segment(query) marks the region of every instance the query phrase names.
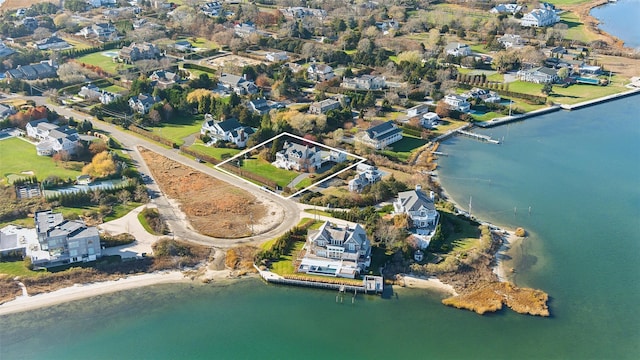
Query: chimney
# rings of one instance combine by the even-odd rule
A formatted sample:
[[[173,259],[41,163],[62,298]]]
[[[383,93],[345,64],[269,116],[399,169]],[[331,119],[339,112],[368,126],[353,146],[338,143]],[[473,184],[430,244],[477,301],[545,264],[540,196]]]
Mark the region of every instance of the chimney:
[[[432,202],[435,200],[435,193],[432,191],[430,191],[429,196]]]
[[[417,191],[421,191],[422,189],[421,185],[420,184],[416,184],[415,189]]]
[[[242,76],[244,80],[247,80],[247,74],[243,74]]]

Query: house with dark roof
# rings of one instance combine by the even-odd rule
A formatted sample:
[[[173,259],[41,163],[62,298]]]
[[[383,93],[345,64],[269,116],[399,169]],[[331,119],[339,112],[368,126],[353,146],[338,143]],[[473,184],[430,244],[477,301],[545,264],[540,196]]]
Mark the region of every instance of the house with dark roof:
[[[179,40],[181,41],[176,41],[173,46],[176,51],[185,52],[193,51],[194,48],[190,42],[186,40]]]
[[[41,156],[49,156],[59,152],[65,151],[69,154],[75,154],[80,139],[76,130],[65,126],[60,126],[50,123],[45,119],[34,120],[26,124],[27,136],[39,141],[36,145],[37,154]]]
[[[271,164],[277,167],[288,170],[294,170],[304,172],[310,172],[321,167],[323,161],[322,160],[321,152],[314,146],[304,145],[293,142],[287,141],[283,144],[283,149],[276,153],[276,160]]]
[[[254,133],[254,130],[250,127],[242,125],[237,119],[233,118],[222,121],[216,121],[208,114],[207,114],[201,128],[201,134],[209,136],[214,143],[218,141],[226,141],[234,144],[239,148],[245,148],[249,137]]]
[[[58,50],[71,48],[72,46],[64,40],[56,36],[52,36],[45,39],[41,40],[35,42],[35,47],[40,50],[46,50],[53,49]]]
[[[152,85],[163,89],[169,88],[175,84],[180,80],[180,76],[177,73],[164,70],[155,70],[149,77],[149,81],[150,79]]]
[[[377,90],[382,89],[386,86],[386,82],[385,77],[381,76],[367,75],[361,75],[363,76],[348,78],[344,77],[342,82],[340,86],[348,89],[373,90]]]
[[[151,107],[162,100],[159,97],[148,94],[140,94],[137,96],[132,96],[128,102],[131,109],[139,113],[144,114],[148,113]]]
[[[271,109],[267,102],[265,98],[259,98],[261,99],[256,99],[249,101],[249,108],[254,112],[260,115],[262,115],[268,113]]]
[[[375,183],[381,180],[383,173],[374,166],[365,164],[357,164],[356,171],[358,172],[354,178],[348,182],[348,186],[350,191],[355,192],[360,192],[367,186]]]
[[[132,63],[139,60],[154,59],[161,56],[160,50],[153,44],[148,42],[141,43],[137,43],[133,42],[128,46],[123,47],[118,54],[120,60],[127,63]]]
[[[432,192],[427,196],[422,190],[421,186],[417,185],[415,190],[406,191],[398,193],[397,199],[393,203],[394,211],[394,215],[407,214],[411,220],[412,226],[418,234],[429,234],[434,231],[439,219],[439,213],[436,211],[434,201],[434,193]]]
[[[467,99],[469,98],[460,95],[454,94],[449,94],[444,97],[442,101],[447,104],[450,109],[458,111],[464,113],[468,113],[470,110],[470,104]]]
[[[307,68],[308,79],[313,81],[320,82],[331,80],[335,76],[332,67],[326,64],[321,64],[313,63]]]
[[[341,103],[334,99],[325,99],[325,100],[314,102],[310,105],[308,112],[311,114],[324,114],[331,110],[338,109],[341,107]]]
[[[537,83],[541,84],[552,83],[558,81],[557,70],[551,68],[545,67],[539,67],[526,70],[521,70],[517,72],[517,78],[523,81]]]
[[[316,230],[309,230],[304,248],[304,255],[297,270],[299,272],[316,275],[349,278],[354,278],[361,274],[371,265],[371,244],[364,229],[359,224],[351,225],[337,225],[326,221]]]
[[[12,79],[31,80],[48,78],[57,77],[57,72],[55,67],[51,65],[50,61],[43,61],[40,63],[32,64],[23,66],[19,65],[14,69],[11,69],[5,72],[5,77]]]
[[[12,49],[8,47],[0,40],[0,58],[8,56],[16,52]]]
[[[220,85],[229,91],[232,91],[239,95],[254,94],[258,92],[258,88],[253,82],[248,80],[243,76],[233,75],[235,74],[222,73],[219,79]]]
[[[101,40],[112,39],[117,35],[117,31],[115,27],[112,23],[104,22],[106,23],[96,23],[90,26],[88,26],[80,30],[79,34],[87,38],[97,38]]]
[[[402,130],[398,128],[393,121],[388,121],[370,128],[357,135],[355,141],[363,144],[367,146],[378,150],[383,148],[402,139]]]

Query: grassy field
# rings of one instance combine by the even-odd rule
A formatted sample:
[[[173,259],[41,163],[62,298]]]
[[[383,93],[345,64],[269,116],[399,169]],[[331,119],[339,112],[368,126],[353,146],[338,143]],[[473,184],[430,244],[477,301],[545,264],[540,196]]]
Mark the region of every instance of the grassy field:
[[[281,256],[279,261],[272,263],[271,267],[271,271],[280,275],[286,275],[295,273],[293,266],[294,256],[300,252],[304,246],[305,242],[303,241],[299,241],[294,243],[292,250],[286,255]]]
[[[86,49],[91,47],[93,46],[87,43],[83,42],[82,42],[78,40],[66,37],[60,37],[64,40],[71,45],[76,49],[81,50]]]
[[[627,90],[623,86],[619,85],[622,81],[612,81],[616,85],[602,86],[598,86],[582,84],[576,84],[565,88],[558,86],[553,86],[553,92],[548,98],[557,103],[573,104],[613,94]],[[509,90],[528,94],[544,96],[541,92],[543,85],[541,84],[530,83],[521,81],[516,81],[509,84]],[[518,103],[516,106],[520,107]]]
[[[426,144],[428,140],[421,139],[413,136],[407,135],[403,135],[403,138],[399,141],[391,145],[389,150],[383,150],[382,153],[388,156],[394,157],[402,161],[406,161],[410,155],[413,150],[417,148]]]
[[[127,214],[142,204],[143,203],[132,202],[127,203],[129,204],[118,204],[112,207],[112,212],[103,219],[104,222],[106,222],[120,218]],[[73,214],[79,216],[83,215],[86,211],[93,211],[98,212],[99,210],[98,204],[93,206],[75,207],[59,207],[55,209],[56,212],[60,212],[66,218]]]
[[[577,15],[569,12],[566,12],[560,15],[561,20],[560,23],[566,24],[568,28],[566,36],[567,39],[580,41],[588,43],[597,39],[595,35],[588,32],[584,24],[578,19]]]
[[[251,158],[243,161],[242,169],[253,173],[276,182],[278,186],[283,187],[287,186],[291,181],[300,174],[296,172],[283,169],[277,168],[266,161],[262,159],[255,159]]]
[[[205,146],[199,139],[193,145],[189,147],[192,150],[208,155],[220,160],[223,160],[222,157],[223,154],[229,154],[231,158],[236,155],[242,151],[239,149],[225,148],[218,148]]]
[[[110,85],[110,86],[103,88],[102,89],[108,92],[115,93],[121,93],[127,91],[127,89],[116,85]]]
[[[443,218],[443,224],[445,224],[449,227],[447,230],[447,236],[444,242],[451,246],[452,251],[468,250],[474,247],[478,243],[480,235],[480,231],[477,226],[473,225],[467,220],[461,219],[450,213],[441,211],[440,213]]]
[[[482,115],[472,115],[475,120],[480,121],[486,121],[494,119],[494,118],[503,117],[504,115],[494,112],[488,112]]]
[[[119,67],[124,69],[132,67],[131,65],[114,62],[111,57],[103,55],[104,51],[101,51],[85,55],[76,59],[79,62],[93,65],[98,66],[107,72],[111,74],[116,74]],[[116,52],[116,50],[111,50],[108,52]]]
[[[555,5],[560,7],[563,5],[572,5],[586,3],[591,1],[593,0],[551,0],[547,1],[547,2]]]
[[[305,188],[309,186],[315,182],[315,180],[310,178],[306,178],[304,179],[295,185],[296,190],[297,189],[301,189]]]
[[[21,139],[15,138],[11,138],[0,141],[0,174],[4,177],[11,174],[15,174],[19,175],[23,172],[32,171],[41,181],[52,174],[61,178],[70,178],[75,179],[76,176],[81,175],[80,171],[66,169],[61,165],[53,161],[51,157],[45,156],[37,156],[35,146]]]
[[[25,265],[23,261],[12,261],[10,262],[0,262],[0,274],[6,274],[11,276],[32,277],[48,273],[45,271],[33,271],[28,269]]]
[[[162,137],[170,140],[179,145],[184,145],[184,138],[199,132],[201,128],[203,120],[203,114],[199,114],[194,116],[181,117],[172,119],[170,123],[162,123],[161,126],[150,128],[152,132]]]

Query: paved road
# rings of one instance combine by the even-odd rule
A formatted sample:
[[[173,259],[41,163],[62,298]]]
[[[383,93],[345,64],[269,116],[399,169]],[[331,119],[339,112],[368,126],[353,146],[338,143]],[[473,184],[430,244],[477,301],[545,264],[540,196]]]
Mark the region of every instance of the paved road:
[[[278,205],[282,210],[282,220],[276,228],[262,234],[239,239],[226,239],[209,237],[198,233],[191,228],[185,219],[185,215],[181,212],[175,203],[171,203],[162,193],[154,181],[147,184],[150,191],[159,195],[151,199],[166,220],[172,232],[175,237],[206,245],[222,248],[232,247],[241,244],[250,244],[255,245],[280,235],[293,227],[298,223],[300,216],[300,209],[296,203],[264,191],[252,184],[247,183],[213,168],[209,165],[198,163],[191,159],[181,155],[174,149],[168,149],[142,138],[126,132],[114,125],[98,120],[92,116],[81,113],[65,107],[49,104],[45,97],[35,96],[20,97],[30,101],[31,99],[38,105],[45,105],[54,110],[59,114],[72,117],[77,120],[87,119],[92,121],[94,128],[107,132],[117,139],[130,154],[134,163],[141,173],[151,175],[150,171],[137,150],[137,146],[142,146],[175,161],[198,170],[225,182],[231,183],[261,199]]]

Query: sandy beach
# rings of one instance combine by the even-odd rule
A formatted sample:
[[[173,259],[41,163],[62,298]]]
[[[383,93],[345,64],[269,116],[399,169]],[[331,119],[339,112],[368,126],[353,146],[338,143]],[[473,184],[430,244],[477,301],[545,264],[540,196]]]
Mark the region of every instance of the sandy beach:
[[[458,296],[458,294],[455,290],[451,285],[445,284],[435,277],[423,278],[425,277],[419,277],[412,275],[405,275],[401,276],[398,276],[397,280],[407,288],[414,288],[423,289],[434,290],[442,292],[449,294],[453,296]]]
[[[171,283],[187,282],[192,281],[179,271],[171,271],[169,272],[161,272],[130,276],[116,280],[86,284],[79,284],[51,292],[30,296],[21,296],[13,300],[0,305],[0,316],[15,313],[32,310],[40,308],[105,294],[153,285]]]

